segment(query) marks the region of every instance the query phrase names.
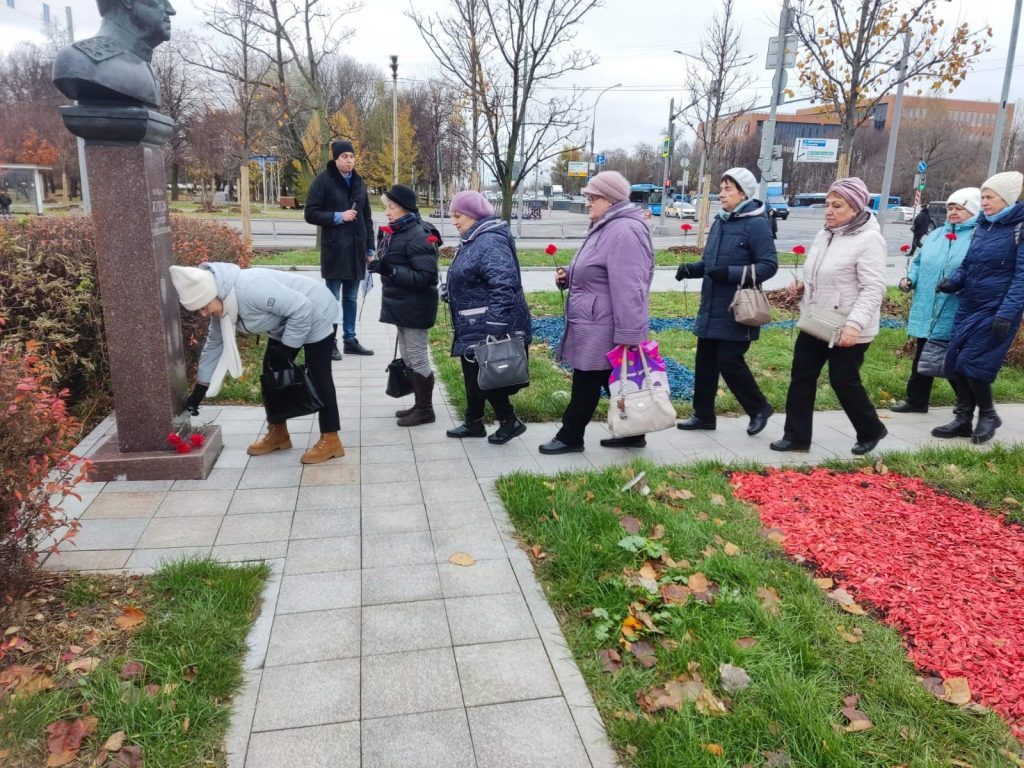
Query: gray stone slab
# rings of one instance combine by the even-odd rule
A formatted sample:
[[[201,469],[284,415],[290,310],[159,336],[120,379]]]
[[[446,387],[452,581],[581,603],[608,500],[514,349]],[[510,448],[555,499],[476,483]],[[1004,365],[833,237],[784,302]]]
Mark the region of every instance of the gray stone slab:
[[[320,509],[337,508],[358,506],[360,502],[360,489],[358,485],[329,485],[325,486],[300,487],[295,508],[301,510],[308,509]]]
[[[249,743],[252,720],[263,670],[259,669],[245,672],[241,688],[235,695],[232,702],[230,720],[224,742],[228,768],[243,768]]]
[[[498,703],[560,696],[561,691],[541,641],[534,639],[456,647],[456,659],[464,700],[467,707]]]
[[[582,706],[574,706],[569,704],[570,712],[589,758],[592,768],[619,768],[619,763],[614,750],[608,740],[600,713],[594,705]]]
[[[478,483],[473,477],[462,480],[424,480],[420,482],[424,501],[428,506],[434,503],[442,503],[464,501],[482,500],[483,496]]]
[[[356,720],[360,718],[359,689],[360,663],[358,659],[337,659],[313,663],[271,667],[264,670],[253,723],[253,731],[274,730]]]
[[[427,461],[450,460],[466,459],[467,453],[461,441],[454,439],[450,439],[446,442],[415,443],[413,448],[417,461]]]
[[[160,490],[159,492],[135,492],[119,493],[103,492],[96,497],[80,517],[85,520],[102,519],[145,518],[154,515],[166,494]]]
[[[277,605],[277,614],[294,613],[356,607],[360,605],[360,571],[337,571],[327,573],[288,575],[283,577]]]
[[[360,768],[360,725],[357,721],[305,728],[301,728],[252,734],[244,768],[348,768]]]
[[[132,549],[112,550],[91,550],[83,551],[72,549],[67,544],[60,553],[48,555],[42,566],[43,570],[52,571],[82,571],[107,570],[124,568],[128,559],[132,554]]]
[[[98,496],[104,483],[87,484],[96,487],[96,492],[86,492],[82,489],[83,483],[79,483],[74,490],[78,493],[79,498],[69,495],[62,498],[59,494],[55,494],[50,498],[50,503],[59,508],[66,519],[79,519]]]
[[[442,595],[436,564],[429,564],[394,566],[362,570],[362,602],[364,606],[371,605],[439,599]]]
[[[411,442],[408,430],[398,431],[398,429],[390,430],[370,430],[361,428],[362,435],[360,443],[361,447],[386,446],[390,446],[411,447]]]
[[[136,546],[144,531],[151,521],[151,518],[134,519],[107,519],[83,520],[81,527],[74,538],[74,548],[80,551],[85,550],[97,550],[132,549]]]
[[[175,481],[171,480],[143,480],[137,481],[118,480],[107,483],[103,490],[108,493],[162,492],[167,491],[171,489]]]
[[[554,765],[563,768],[592,768],[567,706],[562,699],[553,698],[476,707],[467,709],[478,768],[549,768]]]
[[[414,531],[404,533],[369,535],[363,537],[363,567],[374,568],[396,565],[406,565],[436,562],[429,531]]]
[[[461,709],[448,710],[362,721],[362,768],[472,768],[476,766],[466,715]]]
[[[360,608],[355,608],[278,615],[274,620],[266,660],[267,667],[356,657],[360,656]]]
[[[366,656],[414,651],[432,648],[451,647],[451,641],[444,606],[441,600],[397,603],[362,607],[362,655]]]
[[[426,530],[430,528],[423,504],[412,504],[393,507],[365,507],[362,512],[362,535],[371,535]]]
[[[302,539],[290,541],[284,571],[287,575],[347,570],[360,568],[361,549],[359,536]]]
[[[265,418],[265,409],[261,406],[223,406],[217,418],[217,422],[228,421],[257,421],[262,422]],[[204,406],[203,417],[207,417],[206,411]]]
[[[520,587],[507,559],[497,559],[493,560],[478,560],[474,565],[465,567],[446,562],[437,565],[440,581],[442,594],[447,598],[477,596],[520,592]]]
[[[438,562],[446,562],[454,554],[458,552],[468,553],[477,559],[495,559],[506,557],[506,552],[493,522],[486,526],[432,531],[432,537]]]
[[[365,508],[370,509],[422,503],[422,497],[420,491],[420,485],[417,478],[409,479],[378,484],[367,484],[362,489],[362,503]],[[372,465],[373,470],[377,467],[387,465]],[[405,477],[409,477],[408,472]]]
[[[418,461],[418,467],[419,475],[422,480],[432,481],[441,480],[461,480],[474,477],[473,465],[466,458],[447,459],[424,461]]]
[[[245,515],[225,515],[215,545],[242,544],[270,541],[287,540],[289,535],[292,513],[288,512],[264,513]]]
[[[286,556],[288,541],[261,542],[246,544],[238,544],[214,546],[211,552],[211,557],[221,562],[233,562],[282,559]]]
[[[291,540],[325,537],[356,536],[360,534],[361,519],[359,510],[352,508],[345,509],[303,510],[294,512],[290,536]]]
[[[215,467],[205,480],[175,480],[171,490],[235,490],[243,473],[242,469],[221,469]]]
[[[417,465],[412,461],[397,463],[383,463],[365,464],[361,466],[360,480],[364,485],[403,482],[418,479]]]
[[[444,648],[362,658],[362,718],[365,719],[463,707],[452,648]]]
[[[210,556],[211,546],[201,547],[183,547],[159,549],[136,549],[129,558],[125,565],[127,569],[158,568],[163,564],[184,559],[206,558]]]
[[[155,516],[159,518],[166,517],[196,517],[220,515],[225,514],[232,499],[233,492],[228,489],[218,491],[171,491],[167,493],[156,512]]]
[[[257,417],[249,419],[218,419],[218,423],[221,428],[222,434],[230,435],[241,434],[251,435],[259,433],[265,424],[265,418],[263,414]]]
[[[469,527],[485,527],[492,524],[492,515],[485,501],[479,499],[474,501],[445,502],[432,502],[427,508],[427,514],[431,530],[436,531]]]
[[[307,466],[302,471],[302,486],[341,485],[356,484],[360,482],[360,465],[358,448],[346,449],[345,461],[330,461],[319,464]]]
[[[249,490],[241,490],[235,491],[227,511],[228,515],[285,512],[294,511],[299,488],[295,488],[284,488]]]
[[[251,489],[290,488],[299,486],[302,474],[302,466],[276,467],[264,467],[252,466],[244,471],[238,486],[238,490]]]
[[[200,517],[177,517],[153,518],[137,544],[137,548],[150,549],[180,547],[211,547],[217,538],[224,517],[219,515]]]
[[[453,641],[455,645],[466,645],[532,638],[537,636],[537,631],[525,601],[519,594],[503,594],[445,599]]]
[[[408,464],[414,461],[413,449],[393,446],[371,446],[369,447],[361,448],[361,463],[364,465],[368,464],[389,463],[404,463]]]

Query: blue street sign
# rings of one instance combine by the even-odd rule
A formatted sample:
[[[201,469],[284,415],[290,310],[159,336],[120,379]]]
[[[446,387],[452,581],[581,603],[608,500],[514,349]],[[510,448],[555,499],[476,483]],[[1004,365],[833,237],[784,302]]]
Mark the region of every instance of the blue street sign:
[[[925,173],[927,169],[928,165],[925,161],[919,161],[917,168],[918,173]]]
[[[595,165],[604,165],[606,162],[606,156],[603,154],[597,154],[595,160]]]

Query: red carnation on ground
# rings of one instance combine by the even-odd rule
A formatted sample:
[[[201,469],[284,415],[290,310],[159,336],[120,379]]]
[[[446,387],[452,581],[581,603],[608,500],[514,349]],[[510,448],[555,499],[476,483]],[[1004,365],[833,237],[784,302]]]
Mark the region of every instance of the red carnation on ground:
[[[189,441],[192,447],[197,448],[201,447],[204,443],[205,439],[202,434],[194,433],[190,436]]]
[[[168,434],[166,439],[169,444],[173,446],[177,444],[183,440],[178,434],[172,432]]]
[[[685,232],[687,232],[687,233],[692,229],[692,225],[688,223],[683,223],[680,228]]]
[[[957,235],[954,233],[950,232],[945,235],[946,239],[950,241],[954,241],[957,239]]]
[[[431,234],[427,238],[427,242],[430,244],[436,244],[440,242],[439,238],[436,236]]]
[[[900,247],[900,251],[904,253],[906,253],[910,250],[911,246],[909,244],[905,244]]]
[[[380,227],[380,231],[385,234],[389,234],[387,235],[393,234],[393,229],[389,226],[385,225]]]
[[[549,244],[544,251],[549,255],[553,255],[557,252],[558,248],[553,244]]]
[[[192,449],[190,445],[183,441],[176,444],[175,449],[177,453],[182,454],[189,453]]]
[[[797,245],[793,247],[792,252],[797,255],[802,255],[806,253],[805,247],[801,245]]]

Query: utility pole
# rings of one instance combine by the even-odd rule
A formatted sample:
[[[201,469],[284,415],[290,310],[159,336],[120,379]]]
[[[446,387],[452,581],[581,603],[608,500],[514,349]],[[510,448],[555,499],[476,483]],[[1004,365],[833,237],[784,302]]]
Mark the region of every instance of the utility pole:
[[[896,151],[901,120],[904,85],[904,77],[910,53],[911,33],[909,29],[904,34],[904,44],[902,57],[899,65],[900,79],[897,88],[888,144],[879,203],[879,210],[876,218],[883,234],[885,229]]]
[[[592,123],[590,135],[590,142],[588,168],[586,183],[589,183],[591,176],[590,168],[596,168],[595,141],[597,106],[602,96],[608,91],[615,88],[621,87],[622,83],[617,83],[602,90],[597,97],[593,108]]]
[[[444,223],[445,221],[443,204],[444,196],[444,192],[442,166],[442,142],[438,140],[436,149],[437,157],[437,179],[439,195],[439,208],[441,215],[438,230],[443,240]]]
[[[390,67],[392,72],[393,82],[392,102],[393,120],[393,184],[398,184],[399,173],[398,172],[399,165],[398,152],[398,126],[397,103],[397,81],[398,59],[398,55],[390,55],[391,62]],[[443,198],[441,204],[441,209],[443,214]]]
[[[757,195],[763,201],[767,201],[767,181],[781,181],[781,173],[779,178],[774,178],[773,153],[775,136],[777,107],[781,101],[786,82],[785,64],[786,40],[790,25],[790,16],[789,0],[784,0],[778,29],[777,56],[771,98],[769,108],[769,118],[762,127],[762,139],[758,164],[762,172]]]
[[[996,173],[1001,153],[1001,147],[1006,118],[1007,106],[1010,84],[1014,66],[1014,60],[1022,9],[1022,0],[1016,0],[1003,83],[1002,92],[988,170],[988,177]]]
[[[80,174],[80,182],[82,194],[82,207],[85,214],[91,214],[91,203],[86,162],[84,139],[78,136],[76,140],[77,146],[77,151]],[[74,42],[74,26],[71,6],[66,6],[66,16],[68,31],[69,44]]]
[[[674,138],[674,121],[676,116],[674,106],[674,97],[670,101],[669,117],[665,142],[663,179],[662,184],[662,200],[659,221],[659,231],[664,231],[666,208],[670,199],[668,183],[670,178],[669,174],[671,174]]]

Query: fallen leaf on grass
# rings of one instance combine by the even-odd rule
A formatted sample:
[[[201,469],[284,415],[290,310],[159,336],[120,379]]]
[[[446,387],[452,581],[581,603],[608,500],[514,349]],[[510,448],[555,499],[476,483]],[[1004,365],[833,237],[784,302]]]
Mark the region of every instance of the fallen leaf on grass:
[[[867,716],[857,708],[860,698],[859,694],[844,698],[844,706],[841,711],[849,722],[843,729],[845,732],[852,733],[865,731],[873,728],[873,724]]]
[[[687,578],[687,585],[693,593],[706,592],[710,584],[710,582],[704,574],[700,572],[696,572]]]
[[[470,554],[463,552],[457,552],[449,557],[448,561],[453,564],[460,566],[467,567],[475,564],[475,558]]]
[[[778,528],[761,528],[759,533],[762,537],[779,544],[785,541],[786,536],[782,530]]]
[[[781,612],[780,608],[781,600],[777,592],[774,588],[762,586],[757,588],[756,593],[765,612],[774,616],[779,616]]]
[[[649,486],[646,480],[646,471],[641,471],[621,488],[620,492],[626,493],[631,491],[645,496],[651,493]]]
[[[135,661],[125,663],[120,672],[120,678],[123,680],[130,680],[135,678],[142,677],[145,673],[145,668],[142,663]]]
[[[852,628],[848,631],[844,625],[840,624],[837,628],[841,638],[847,642],[852,643],[860,643],[863,639],[863,630],[857,627]]]
[[[602,649],[599,653],[599,657],[602,670],[608,673],[613,673],[619,671],[622,666],[620,653],[613,649]]]
[[[115,624],[124,631],[139,626],[145,622],[147,617],[146,613],[132,606],[125,606],[122,615],[115,619]]]
[[[734,643],[739,647],[745,649],[752,648],[758,644],[759,640],[756,638],[748,636],[744,636],[737,639]]]
[[[954,677],[943,680],[943,685],[944,693],[940,698],[952,704],[958,705],[963,705],[968,704],[971,700],[971,694],[968,681],[965,677]]]
[[[143,768],[143,758],[142,747],[135,745],[124,746],[124,747],[116,753],[111,754],[109,763],[103,768]]]
[[[1015,754],[1004,748],[1000,748],[999,753],[1004,757],[1011,761],[1015,765],[1024,768],[1024,759],[1019,755]]]
[[[711,494],[709,498],[712,505],[722,506],[726,505],[726,499],[720,494]]]
[[[1022,506],[1020,501],[1010,495],[1002,500],[1004,504],[1011,506],[1018,507]]]
[[[700,746],[701,749],[715,756],[720,757],[724,755],[724,749],[720,744],[714,743],[702,743]]]
[[[539,544],[534,544],[530,549],[531,553],[535,559],[540,560],[547,558],[547,553],[543,551]]]
[[[816,585],[821,589],[826,591],[830,590],[834,588],[834,582],[832,578],[828,577],[823,577],[821,578],[815,578],[814,581]]]
[[[102,638],[100,632],[94,629],[90,629],[83,638],[84,645],[91,646],[96,645],[100,643]]]
[[[840,587],[832,591],[827,593],[826,598],[838,604],[841,609],[848,613],[855,615],[866,615],[866,611],[856,603],[853,597],[844,588]]]
[[[729,556],[734,556],[738,555],[741,551],[739,547],[731,542],[726,542],[723,548],[724,553]]]
[[[689,587],[676,584],[665,584],[660,587],[661,597],[665,604],[683,605],[688,601],[691,591]]]
[[[658,540],[664,537],[665,533],[665,529],[664,525],[660,524],[656,524],[653,528],[648,538],[653,541]]]
[[[101,749],[111,752],[116,752],[122,749],[125,736],[125,732],[123,730],[119,730],[109,736]]]
[[[932,676],[920,680],[923,687],[930,693],[939,698],[943,698],[945,695],[944,681],[940,677]]]
[[[622,528],[631,534],[638,534],[642,528],[642,524],[636,517],[630,516],[622,517],[619,522]]]
[[[729,710],[724,701],[715,696],[708,688],[704,687],[694,704],[698,712],[707,716],[715,717],[727,714]]]
[[[637,573],[640,578],[657,581],[659,574],[656,566],[654,562],[650,560],[646,560],[644,564]]]
[[[768,751],[764,753],[765,761],[765,768],[789,768],[791,761],[790,757],[784,753]]]
[[[750,686],[752,681],[749,675],[742,667],[738,667],[727,663],[723,663],[719,665],[720,682],[722,689],[731,694],[733,694]]]
[[[629,644],[628,649],[640,666],[646,669],[652,668],[658,662],[653,644],[647,641],[637,641]]]
[[[47,768],[56,768],[67,765],[75,760],[83,739],[94,732],[98,721],[96,717],[87,717],[69,721],[57,721],[49,724],[46,729],[48,737],[47,742],[48,753]]]
[[[683,702],[683,684],[673,679],[663,684],[654,686],[646,690],[640,689],[636,690],[636,702],[643,712],[650,714],[666,709],[680,710]]]
[[[88,674],[95,670],[100,663],[100,659],[96,657],[79,657],[67,664],[66,669],[70,672],[80,672],[84,674]]]

